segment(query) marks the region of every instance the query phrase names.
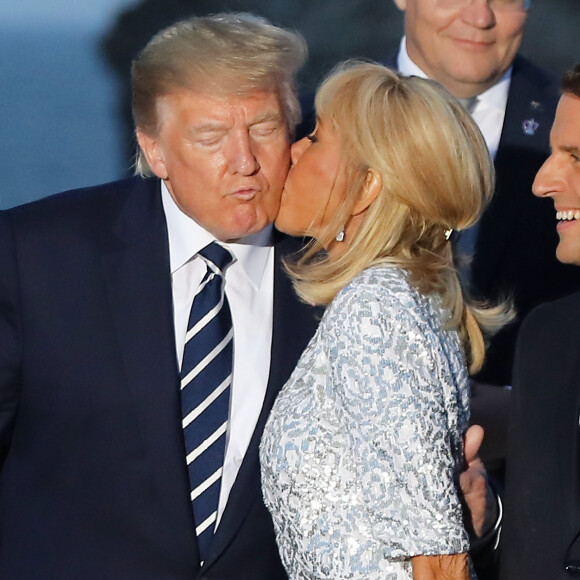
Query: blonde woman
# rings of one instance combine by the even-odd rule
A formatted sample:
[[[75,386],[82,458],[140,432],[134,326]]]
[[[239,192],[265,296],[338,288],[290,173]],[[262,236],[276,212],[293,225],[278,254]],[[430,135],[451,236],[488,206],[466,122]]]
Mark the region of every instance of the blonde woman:
[[[476,372],[484,360],[483,330],[496,329],[507,316],[502,309],[486,310],[472,306],[462,292],[453,261],[450,232],[469,227],[478,219],[493,190],[493,169],[484,141],[466,111],[436,83],[417,78],[403,78],[383,66],[370,63],[345,63],[328,77],[316,96],[317,126],[313,134],[292,146],[292,166],[286,182],[276,226],[289,234],[314,238],[302,259],[288,266],[298,293],[305,301],[327,306],[320,326],[276,402],[264,432],[261,446],[262,478],[265,501],[273,516],[281,557],[291,579],[469,579],[468,544],[456,482],[462,467],[462,437],[469,419],[468,369]]]

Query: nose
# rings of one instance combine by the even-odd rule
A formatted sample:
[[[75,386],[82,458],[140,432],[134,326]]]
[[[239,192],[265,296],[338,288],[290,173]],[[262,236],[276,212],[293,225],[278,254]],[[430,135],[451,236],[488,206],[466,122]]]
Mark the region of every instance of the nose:
[[[533,194],[539,197],[549,197],[565,189],[565,180],[559,170],[555,156],[552,154],[543,164],[536,175],[532,187]]]
[[[490,0],[470,0],[461,11],[461,19],[466,23],[480,29],[489,29],[496,25],[496,18]]]
[[[298,141],[292,144],[291,149],[291,157],[292,165],[295,165],[298,161],[311,142],[306,136]]]
[[[260,165],[252,143],[251,138],[247,131],[245,131],[232,136],[229,148],[229,164],[232,172],[248,176],[257,173],[260,168]]]

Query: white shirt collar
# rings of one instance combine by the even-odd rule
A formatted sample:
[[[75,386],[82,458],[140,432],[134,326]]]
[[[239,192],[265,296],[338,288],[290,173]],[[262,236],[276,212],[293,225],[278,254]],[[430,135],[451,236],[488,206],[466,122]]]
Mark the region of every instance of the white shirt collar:
[[[505,111],[508,95],[512,72],[512,67],[510,67],[498,82],[478,96],[479,101],[483,102],[497,109]],[[406,44],[406,38],[404,35],[401,41],[397,58],[397,66],[400,73],[406,76],[417,76],[423,78],[428,78],[428,75],[421,70],[411,59],[408,54]]]
[[[172,274],[188,262],[205,246],[215,240],[215,237],[182,211],[177,205],[169,192],[165,183],[161,180],[161,189],[162,201],[168,229],[170,257],[170,268]],[[241,263],[248,277],[256,288],[260,287],[267,264],[269,254],[272,249],[272,235],[273,227],[269,225],[258,233],[247,237],[236,243],[220,243],[232,251],[237,260]]]

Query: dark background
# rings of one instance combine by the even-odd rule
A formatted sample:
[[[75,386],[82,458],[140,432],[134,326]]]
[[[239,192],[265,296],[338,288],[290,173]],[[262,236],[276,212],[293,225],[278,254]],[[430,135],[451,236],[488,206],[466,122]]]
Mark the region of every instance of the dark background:
[[[126,175],[131,169],[134,151],[130,118],[129,73],[130,61],[156,31],[178,19],[194,14],[204,14],[222,11],[248,11],[263,15],[275,23],[296,29],[306,37],[310,51],[310,60],[299,78],[301,90],[311,90],[337,61],[351,56],[381,60],[397,49],[403,26],[403,17],[391,0],[199,0],[126,0],[127,9],[110,17],[96,29],[78,19],[65,25],[64,16],[58,24],[33,14],[26,25],[15,26],[0,18],[0,181],[0,209],[38,198],[65,189],[96,184]],[[559,74],[580,60],[580,0],[532,0],[522,52],[542,66]]]

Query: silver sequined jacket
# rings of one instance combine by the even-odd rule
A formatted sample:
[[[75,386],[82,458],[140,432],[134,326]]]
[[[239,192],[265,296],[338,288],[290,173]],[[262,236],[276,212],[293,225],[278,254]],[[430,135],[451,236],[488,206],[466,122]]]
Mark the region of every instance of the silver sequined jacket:
[[[468,423],[468,377],[457,332],[445,329],[444,315],[436,298],[427,298],[409,285],[405,271],[393,266],[379,266],[364,271],[337,295],[325,312],[317,332],[276,401],[265,429],[260,450],[264,499],[273,517],[281,557],[291,579],[412,579],[411,556],[467,552],[468,546],[456,484],[462,458],[462,435]]]

